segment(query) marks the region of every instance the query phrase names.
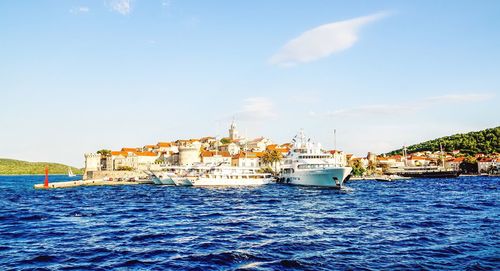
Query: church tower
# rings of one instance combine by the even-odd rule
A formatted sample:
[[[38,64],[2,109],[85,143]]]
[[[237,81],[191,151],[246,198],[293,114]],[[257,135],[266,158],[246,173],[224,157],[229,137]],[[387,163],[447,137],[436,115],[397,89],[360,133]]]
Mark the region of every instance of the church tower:
[[[232,141],[233,140],[239,139],[239,133],[236,126],[234,119],[233,120],[230,127],[229,132],[229,137]]]

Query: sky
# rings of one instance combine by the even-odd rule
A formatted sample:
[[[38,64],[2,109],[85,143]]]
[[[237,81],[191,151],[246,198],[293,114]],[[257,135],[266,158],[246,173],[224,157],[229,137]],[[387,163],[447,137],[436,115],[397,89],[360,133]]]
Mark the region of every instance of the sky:
[[[241,134],[249,137],[266,136],[278,143],[289,142],[301,127],[313,141],[320,142],[326,148],[333,148],[335,128],[337,149],[360,156],[369,151],[381,153],[437,137],[500,126],[500,1],[339,1],[321,0],[301,1],[255,0],[249,1],[129,0],[83,1],[33,0],[29,1],[0,1],[0,157],[34,161],[60,162],[80,167],[84,165],[84,153],[93,152],[103,148],[117,150],[123,147],[136,147],[184,138],[198,138],[204,136],[226,136],[231,120],[235,119]]]

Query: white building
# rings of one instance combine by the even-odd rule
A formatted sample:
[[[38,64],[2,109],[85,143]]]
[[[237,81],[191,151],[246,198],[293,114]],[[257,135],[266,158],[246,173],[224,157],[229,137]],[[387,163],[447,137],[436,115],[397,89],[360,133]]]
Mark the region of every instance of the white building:
[[[201,162],[205,164],[218,164],[231,165],[232,159],[232,158],[229,152],[225,151],[216,152],[214,151],[203,151],[201,154]]]
[[[229,153],[231,155],[235,155],[239,153],[240,151],[240,147],[236,144],[233,141],[232,143],[221,145],[219,148],[220,151],[225,151]]]
[[[460,165],[464,160],[466,158],[462,157],[458,157],[460,158],[447,159],[449,160],[445,161],[445,168],[449,168],[454,170],[458,170],[460,169]]]
[[[263,152],[240,152],[240,153],[234,156],[233,156],[232,160],[231,165],[235,167],[262,167],[263,165],[260,158],[263,156]]]
[[[246,151],[261,152],[265,151],[267,146],[272,144],[271,140],[268,139],[263,137],[261,137],[245,142],[244,148]]]
[[[500,159],[498,158],[482,158],[478,160],[478,172],[481,173],[487,173],[491,170],[492,170],[500,168]]]
[[[182,140],[184,141],[179,141],[179,165],[192,165],[192,164],[201,162],[200,151],[201,153],[201,142],[193,140]]]
[[[101,155],[96,153],[86,153],[88,154],[84,154],[85,160],[85,171],[97,171],[101,170]]]
[[[179,151],[178,146],[171,142],[158,142],[156,145],[156,150],[161,153],[178,153]]]
[[[151,165],[155,163],[159,156],[159,153],[149,152],[147,151],[143,152],[135,151],[137,152],[117,151],[111,152],[112,163],[113,165],[112,170],[120,170],[126,168],[130,168],[136,170],[145,170],[149,169]]]
[[[329,152],[333,157],[334,160],[336,164],[343,166],[347,166],[348,164],[347,158],[345,153],[343,151],[333,150],[329,151]]]

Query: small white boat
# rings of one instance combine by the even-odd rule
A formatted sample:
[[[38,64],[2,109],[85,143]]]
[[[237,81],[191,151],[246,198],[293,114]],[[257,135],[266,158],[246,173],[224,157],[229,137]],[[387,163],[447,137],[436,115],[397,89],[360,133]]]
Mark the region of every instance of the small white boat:
[[[75,177],[76,175],[72,172],[71,168],[68,168],[68,177]]]
[[[390,182],[398,180],[403,180],[412,179],[409,177],[405,177],[397,175],[388,175],[384,176],[381,176],[374,179],[377,181],[386,182]]]

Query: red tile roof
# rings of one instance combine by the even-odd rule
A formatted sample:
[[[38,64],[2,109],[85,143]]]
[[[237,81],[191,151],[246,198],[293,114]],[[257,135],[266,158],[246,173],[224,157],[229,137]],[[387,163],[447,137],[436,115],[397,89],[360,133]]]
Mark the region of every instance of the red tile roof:
[[[172,145],[172,143],[170,142],[158,142],[157,145],[159,147],[171,147]]]
[[[124,151],[112,151],[111,154],[113,156],[120,156],[118,155],[127,156],[128,154],[128,152]]]
[[[146,152],[135,152],[134,151],[135,155],[140,156],[148,156],[152,157],[155,156],[159,156],[156,153],[148,151],[144,151]]]
[[[264,152],[240,152],[240,153],[232,157],[235,159],[249,158],[249,159],[258,158],[262,157],[264,154]]]

